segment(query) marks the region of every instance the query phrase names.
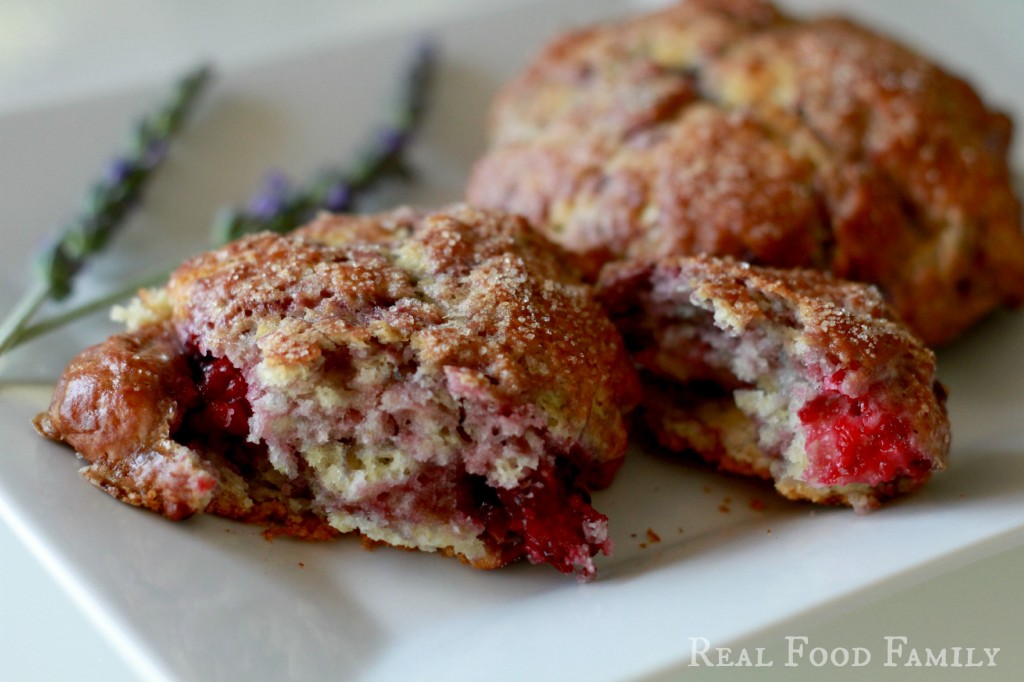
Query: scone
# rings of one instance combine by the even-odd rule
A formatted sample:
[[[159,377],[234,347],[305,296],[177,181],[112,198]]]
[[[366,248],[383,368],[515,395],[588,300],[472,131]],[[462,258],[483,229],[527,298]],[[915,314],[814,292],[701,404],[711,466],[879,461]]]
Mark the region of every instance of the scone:
[[[490,148],[475,166],[466,192],[470,202],[522,213],[542,228],[550,238],[585,258],[592,276],[609,260],[700,254],[729,256],[756,264],[823,269],[843,278],[876,284],[910,327],[930,345],[948,342],[996,307],[1024,302],[1024,249],[1020,203],[1013,193],[1007,156],[1013,126],[1006,116],[987,107],[967,83],[899,43],[843,19],[797,20],[758,0],[689,0],[646,16],[571,32],[553,41],[499,94],[492,111]]]
[[[847,504],[862,512],[876,506],[886,498],[918,488],[945,465],[951,438],[943,388],[936,381],[935,357],[898,319],[873,286],[841,281],[821,271],[759,267],[726,259],[703,256],[668,258],[656,264],[622,263],[604,269],[598,294],[625,336],[626,343],[648,380],[643,409],[646,423],[662,445],[676,452],[694,452],[726,471],[768,478],[785,497],[829,504]]]
[[[69,443],[88,462],[84,476],[120,499],[178,519],[203,511],[270,525],[274,532],[317,538],[356,531],[371,541],[455,555],[478,568],[494,568],[524,557],[588,579],[594,575],[593,554],[610,550],[606,517],[591,506],[588,491],[609,484],[623,458],[627,438],[624,415],[637,402],[637,380],[618,334],[587,287],[562,265],[559,250],[517,217],[457,205],[431,215],[405,210],[369,217],[324,216],[287,237],[263,233],[187,260],[162,289],[145,292],[121,314],[130,329],[79,355],[63,374],[49,410],[35,420],[43,435]]]

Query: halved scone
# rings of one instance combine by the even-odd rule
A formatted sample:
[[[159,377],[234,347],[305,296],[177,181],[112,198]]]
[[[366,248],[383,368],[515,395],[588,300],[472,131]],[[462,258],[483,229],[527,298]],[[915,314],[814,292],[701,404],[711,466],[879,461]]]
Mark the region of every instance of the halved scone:
[[[907,330],[873,286],[841,281],[819,271],[775,269],[708,257],[675,257],[653,264],[634,262],[609,266],[601,275],[599,295],[625,336],[627,345],[646,377],[645,422],[663,446],[678,452],[693,451],[724,470],[772,479],[778,491],[789,498],[850,505],[862,512],[878,505],[881,500],[919,487],[944,466],[951,439],[943,389],[936,379],[935,355]]]
[[[610,549],[606,518],[589,504],[589,490],[610,483],[627,447],[624,415],[637,401],[637,380],[617,332],[586,287],[562,264],[559,250],[516,217],[457,205],[431,215],[405,210],[369,217],[324,216],[288,237],[262,233],[184,262],[163,289],[146,292],[122,313],[130,329],[81,354],[65,371],[48,412],[36,418],[41,433],[72,445],[89,463],[85,476],[119,498],[178,519],[203,511],[269,525],[279,532],[314,538],[355,531],[368,539],[402,547],[453,554],[476,567],[492,569],[522,557],[588,578],[594,575],[593,554]]]

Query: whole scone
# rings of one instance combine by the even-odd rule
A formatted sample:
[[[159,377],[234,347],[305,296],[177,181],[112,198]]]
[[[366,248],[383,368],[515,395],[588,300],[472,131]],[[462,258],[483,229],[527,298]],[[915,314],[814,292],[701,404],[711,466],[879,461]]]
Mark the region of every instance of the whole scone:
[[[624,415],[637,401],[637,381],[618,334],[583,283],[562,265],[559,249],[531,230],[522,218],[455,205],[433,214],[404,210],[368,217],[325,216],[288,236],[260,234],[185,261],[163,289],[145,292],[122,314],[130,329],[79,355],[63,374],[49,410],[35,420],[43,435],[69,443],[87,462],[85,477],[117,497],[177,519],[204,511],[271,526],[274,532],[317,538],[354,531],[374,542],[452,554],[479,568],[494,568],[523,557],[587,578],[594,576],[593,554],[610,549],[606,518],[589,504],[589,490],[609,484],[627,448]]]
[[[525,214],[555,241],[584,257],[592,277],[608,261],[624,258],[655,260],[669,255],[712,254],[764,265],[824,269],[844,278],[877,284],[905,322],[929,345],[948,342],[996,307],[1024,302],[1024,249],[1020,203],[1013,193],[1007,155],[1013,126],[1006,116],[987,107],[967,83],[901,44],[841,18],[798,20],[759,0],[688,0],[646,16],[574,31],[553,40],[497,98],[492,113],[490,149],[474,168],[466,193],[471,202]]]
[[[873,286],[838,280],[822,271],[771,268],[704,256],[668,258],[656,264],[620,263],[607,267],[601,275],[599,295],[620,328],[645,378],[644,421],[660,443],[673,452],[694,452],[725,471],[768,478],[785,497],[829,504],[847,504],[862,512],[897,494],[917,489],[944,466],[950,445],[950,427],[945,408],[945,392],[936,379],[935,357],[901,322]]]

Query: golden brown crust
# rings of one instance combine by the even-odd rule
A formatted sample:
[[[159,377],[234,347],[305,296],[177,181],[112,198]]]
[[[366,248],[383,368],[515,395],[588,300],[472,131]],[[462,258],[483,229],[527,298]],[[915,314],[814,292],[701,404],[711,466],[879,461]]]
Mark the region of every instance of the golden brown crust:
[[[150,446],[154,441],[167,438],[180,422],[179,396],[184,396],[191,388],[191,382],[182,382],[189,374],[187,365],[180,355],[180,345],[167,328],[152,327],[137,335],[116,335],[105,342],[85,350],[71,362],[55,388],[55,410],[36,419],[40,431],[49,436],[58,432],[73,447],[102,455],[114,462],[127,459],[137,448]]]
[[[588,257],[592,274],[607,260],[701,253],[730,256],[760,264],[826,268],[841,277],[877,283],[910,326],[931,345],[950,340],[998,305],[1018,305],[1024,298],[1024,237],[1006,158],[1012,127],[1005,115],[989,110],[967,83],[893,41],[839,18],[801,22],[781,15],[766,2],[683,1],[654,14],[574,32],[555,40],[498,97],[492,115],[491,148],[474,169],[466,194],[470,201],[523,213],[557,242]]]
[[[179,344],[168,328],[155,326],[136,334],[121,334],[82,352],[66,369],[56,387],[49,411],[38,416],[34,423],[40,434],[68,443],[90,463],[82,472],[88,480],[125,502],[155,511],[173,519],[185,518],[207,507],[218,479],[213,467],[171,440],[171,434],[178,428],[185,410],[183,405],[195,397],[188,365],[181,355]]]

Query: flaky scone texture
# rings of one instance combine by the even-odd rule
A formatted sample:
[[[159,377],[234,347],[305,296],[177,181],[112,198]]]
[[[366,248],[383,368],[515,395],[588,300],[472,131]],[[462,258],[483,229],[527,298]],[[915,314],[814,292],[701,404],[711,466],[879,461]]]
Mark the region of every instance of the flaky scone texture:
[[[477,567],[495,567],[524,556],[585,577],[593,576],[592,554],[610,549],[605,518],[589,506],[589,490],[609,483],[627,447],[624,415],[637,401],[637,381],[618,334],[586,286],[561,263],[561,251],[517,217],[458,205],[431,214],[404,209],[372,217],[324,216],[288,236],[260,234],[190,259],[174,272],[165,288],[145,293],[123,313],[130,330],[83,354],[64,374],[48,413],[36,420],[42,433],[73,445],[90,463],[92,478],[126,500],[177,517],[206,510],[246,519],[233,509],[252,505],[245,486],[271,487],[302,528],[360,533],[371,541],[456,555]],[[121,471],[138,466],[159,473],[158,479]],[[282,514],[253,518],[291,528]],[[228,489],[239,490],[233,505],[222,500]]]
[[[918,488],[936,471],[944,468],[951,440],[943,389],[936,381],[935,356],[905,327],[873,286],[841,281],[821,271],[759,267],[726,259],[703,257],[672,257],[655,264],[621,263],[606,268],[599,283],[600,297],[625,335],[627,345],[646,375],[645,421],[662,445],[674,451],[692,451],[727,471],[772,479],[783,496],[823,503],[848,504],[863,512],[886,498]]]
[[[798,20],[759,0],[686,0],[652,14],[566,33],[553,41],[498,95],[492,114],[490,149],[475,167],[466,192],[470,202],[523,213],[563,246],[584,256],[592,275],[608,260],[699,254],[729,256],[757,264],[824,269],[843,278],[877,284],[908,325],[931,346],[951,340],[996,307],[1024,301],[1024,249],[1020,203],[1014,195],[1007,156],[1013,126],[1006,116],[989,108],[965,81],[897,42],[842,18]]]

